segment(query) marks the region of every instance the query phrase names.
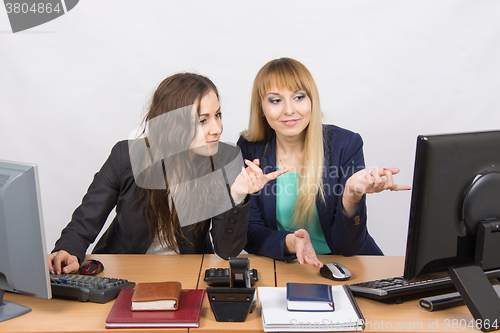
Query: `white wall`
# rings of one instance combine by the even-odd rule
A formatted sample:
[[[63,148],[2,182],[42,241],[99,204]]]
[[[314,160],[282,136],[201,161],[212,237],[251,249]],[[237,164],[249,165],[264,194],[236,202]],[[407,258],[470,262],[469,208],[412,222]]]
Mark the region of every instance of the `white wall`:
[[[283,56],[292,57],[304,63],[311,71],[319,88],[326,123],[332,123],[360,133],[365,141],[366,165],[381,167],[396,166],[402,168],[397,182],[412,185],[414,152],[417,135],[495,129],[500,128],[500,1],[423,0],[417,1],[289,1],[236,1],[84,0],[64,16],[28,31],[12,34],[5,10],[0,9],[0,159],[33,162],[39,164],[47,241],[50,250],[115,142],[126,137],[141,120],[149,98],[163,78],[180,71],[193,71],[209,76],[220,89],[223,111],[224,141],[236,142],[239,132],[247,127],[251,86],[258,69],[269,60]],[[387,255],[404,255],[411,192],[371,195],[368,200],[369,230]]]

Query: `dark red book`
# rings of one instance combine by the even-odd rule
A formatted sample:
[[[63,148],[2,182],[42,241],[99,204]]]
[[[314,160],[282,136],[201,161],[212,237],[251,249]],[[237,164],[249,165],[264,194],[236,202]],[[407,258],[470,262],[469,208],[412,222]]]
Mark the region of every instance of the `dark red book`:
[[[182,290],[181,296],[178,309],[173,311],[167,311],[163,310],[157,311],[131,311],[131,299],[135,289],[122,289],[119,294],[106,320],[106,328],[142,328],[165,327],[199,327],[202,306],[205,293],[205,289],[196,289]]]

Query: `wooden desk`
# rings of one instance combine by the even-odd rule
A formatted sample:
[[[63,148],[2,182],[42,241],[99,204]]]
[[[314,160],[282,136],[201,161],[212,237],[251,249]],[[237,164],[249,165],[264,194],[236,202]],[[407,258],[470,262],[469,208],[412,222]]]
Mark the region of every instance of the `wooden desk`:
[[[217,332],[231,332],[235,331],[242,332],[262,332],[263,328],[260,309],[260,305],[258,302],[255,311],[249,314],[245,322],[240,323],[230,322],[217,322],[210,307],[208,298],[206,298],[203,305],[202,317],[200,321],[200,327],[189,330],[194,333]],[[241,257],[246,257],[250,258],[250,267],[257,269],[259,280],[253,287],[256,288],[260,286],[275,287],[274,260],[269,258],[255,255],[241,255]],[[229,268],[229,262],[221,259],[215,255],[204,255],[203,263],[200,276],[199,288],[206,288],[208,286],[204,279],[205,270],[209,268]]]
[[[4,299],[30,307],[32,311],[22,316],[0,323],[0,332],[102,332],[106,331],[116,333],[132,331],[118,329],[106,330],[105,321],[114,301],[103,304],[56,299],[42,299],[21,295],[6,293]],[[150,282],[176,280],[182,282],[184,288],[196,288],[201,264],[203,259],[203,255],[92,255],[86,257],[100,260],[106,269],[99,275],[125,279],[135,282]],[[188,333],[188,328],[182,329],[154,329],[148,330],[142,329],[139,331],[164,332],[181,332]]]
[[[473,318],[465,305],[433,312],[428,312],[420,309],[418,304],[419,298],[411,300],[406,300],[401,304],[380,302],[360,297],[355,297],[366,321],[366,327],[365,331],[388,332],[473,332],[477,333],[481,331],[467,327],[462,329],[459,325],[469,324]],[[404,257],[360,256],[347,257],[324,255],[318,257],[324,263],[336,261],[345,265],[352,272],[352,278],[347,281],[341,282],[326,279],[319,274],[319,269],[306,265],[302,266],[297,263],[288,263],[276,261],[277,287],[284,287],[289,282],[328,283],[332,285],[345,284],[350,284],[390,277],[403,276]]]
[[[0,332],[109,332],[114,333],[129,332],[180,332],[187,333],[188,329],[124,329],[105,329],[105,320],[114,302],[102,304],[55,299],[47,300],[26,296],[6,293],[4,299],[31,307],[33,311],[20,317],[0,323]],[[136,282],[147,282],[177,280],[182,282],[184,288],[206,288],[207,284],[203,281],[205,269],[212,267],[229,267],[229,262],[220,259],[215,255],[93,255],[87,257],[99,259],[105,267],[104,275],[126,279]],[[473,319],[466,306],[462,306],[433,312],[422,311],[419,307],[417,298],[400,304],[384,303],[358,297],[357,301],[367,322],[366,331],[383,332],[470,332],[477,333],[481,331],[468,327],[460,328],[460,324],[469,324]],[[250,267],[258,269],[259,281],[254,287],[265,286],[285,286],[287,282],[302,282],[339,284],[343,283],[325,279],[319,273],[319,269],[307,265],[301,266],[297,262],[287,263],[253,255],[247,255],[250,259]],[[319,256],[324,263],[334,261],[342,262],[354,274],[348,284],[389,277],[403,275],[404,257],[386,257],[364,256],[347,257],[337,256]],[[189,329],[189,332],[262,332],[261,314],[259,305],[244,323],[230,323],[216,322],[207,299],[205,299],[199,328]]]

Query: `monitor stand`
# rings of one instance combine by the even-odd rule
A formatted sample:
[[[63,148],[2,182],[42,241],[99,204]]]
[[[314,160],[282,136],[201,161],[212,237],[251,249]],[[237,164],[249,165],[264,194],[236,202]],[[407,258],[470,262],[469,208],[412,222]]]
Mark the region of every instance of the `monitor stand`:
[[[476,236],[475,261],[476,265],[449,268],[449,275],[454,284],[475,320],[476,328],[486,332],[500,329],[500,299],[483,271],[500,268],[500,207],[497,203],[500,199],[500,173],[495,171],[477,175],[467,192],[463,204],[462,211],[466,229]]]
[[[13,318],[23,315],[31,311],[31,308],[15,303],[3,300],[5,292],[4,290],[0,290],[0,322],[6,321]]]
[[[500,329],[500,299],[480,266],[472,265],[473,266],[455,267],[449,268],[449,275],[454,284],[475,320],[475,326],[483,332],[487,332]]]

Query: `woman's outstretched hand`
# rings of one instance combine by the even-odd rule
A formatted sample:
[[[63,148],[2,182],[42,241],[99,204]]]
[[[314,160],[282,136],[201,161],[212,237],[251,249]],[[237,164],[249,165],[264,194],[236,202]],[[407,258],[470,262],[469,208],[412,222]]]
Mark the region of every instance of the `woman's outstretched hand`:
[[[260,163],[259,159],[254,159],[253,161],[245,160],[247,167],[243,167],[241,172],[236,179],[231,188],[231,195],[235,203],[241,202],[246,196],[248,194],[254,193],[258,191],[263,188],[266,183],[289,171],[287,170],[280,170],[276,171],[266,174],[265,175],[260,167],[259,168]]]
[[[364,169],[357,172],[348,179],[344,190],[342,202],[343,204],[345,213],[349,216],[353,214],[357,208],[364,194],[377,193],[387,190],[394,191],[403,191],[410,190],[412,187],[405,185],[399,185],[394,182],[393,175],[398,174],[400,170],[397,168],[385,168],[383,169]]]
[[[317,258],[315,251],[310,240],[308,232],[304,229],[299,229],[292,233],[291,233],[286,236],[285,249],[285,254],[296,254],[299,264],[302,265],[305,263],[315,267],[322,267],[323,263]]]

